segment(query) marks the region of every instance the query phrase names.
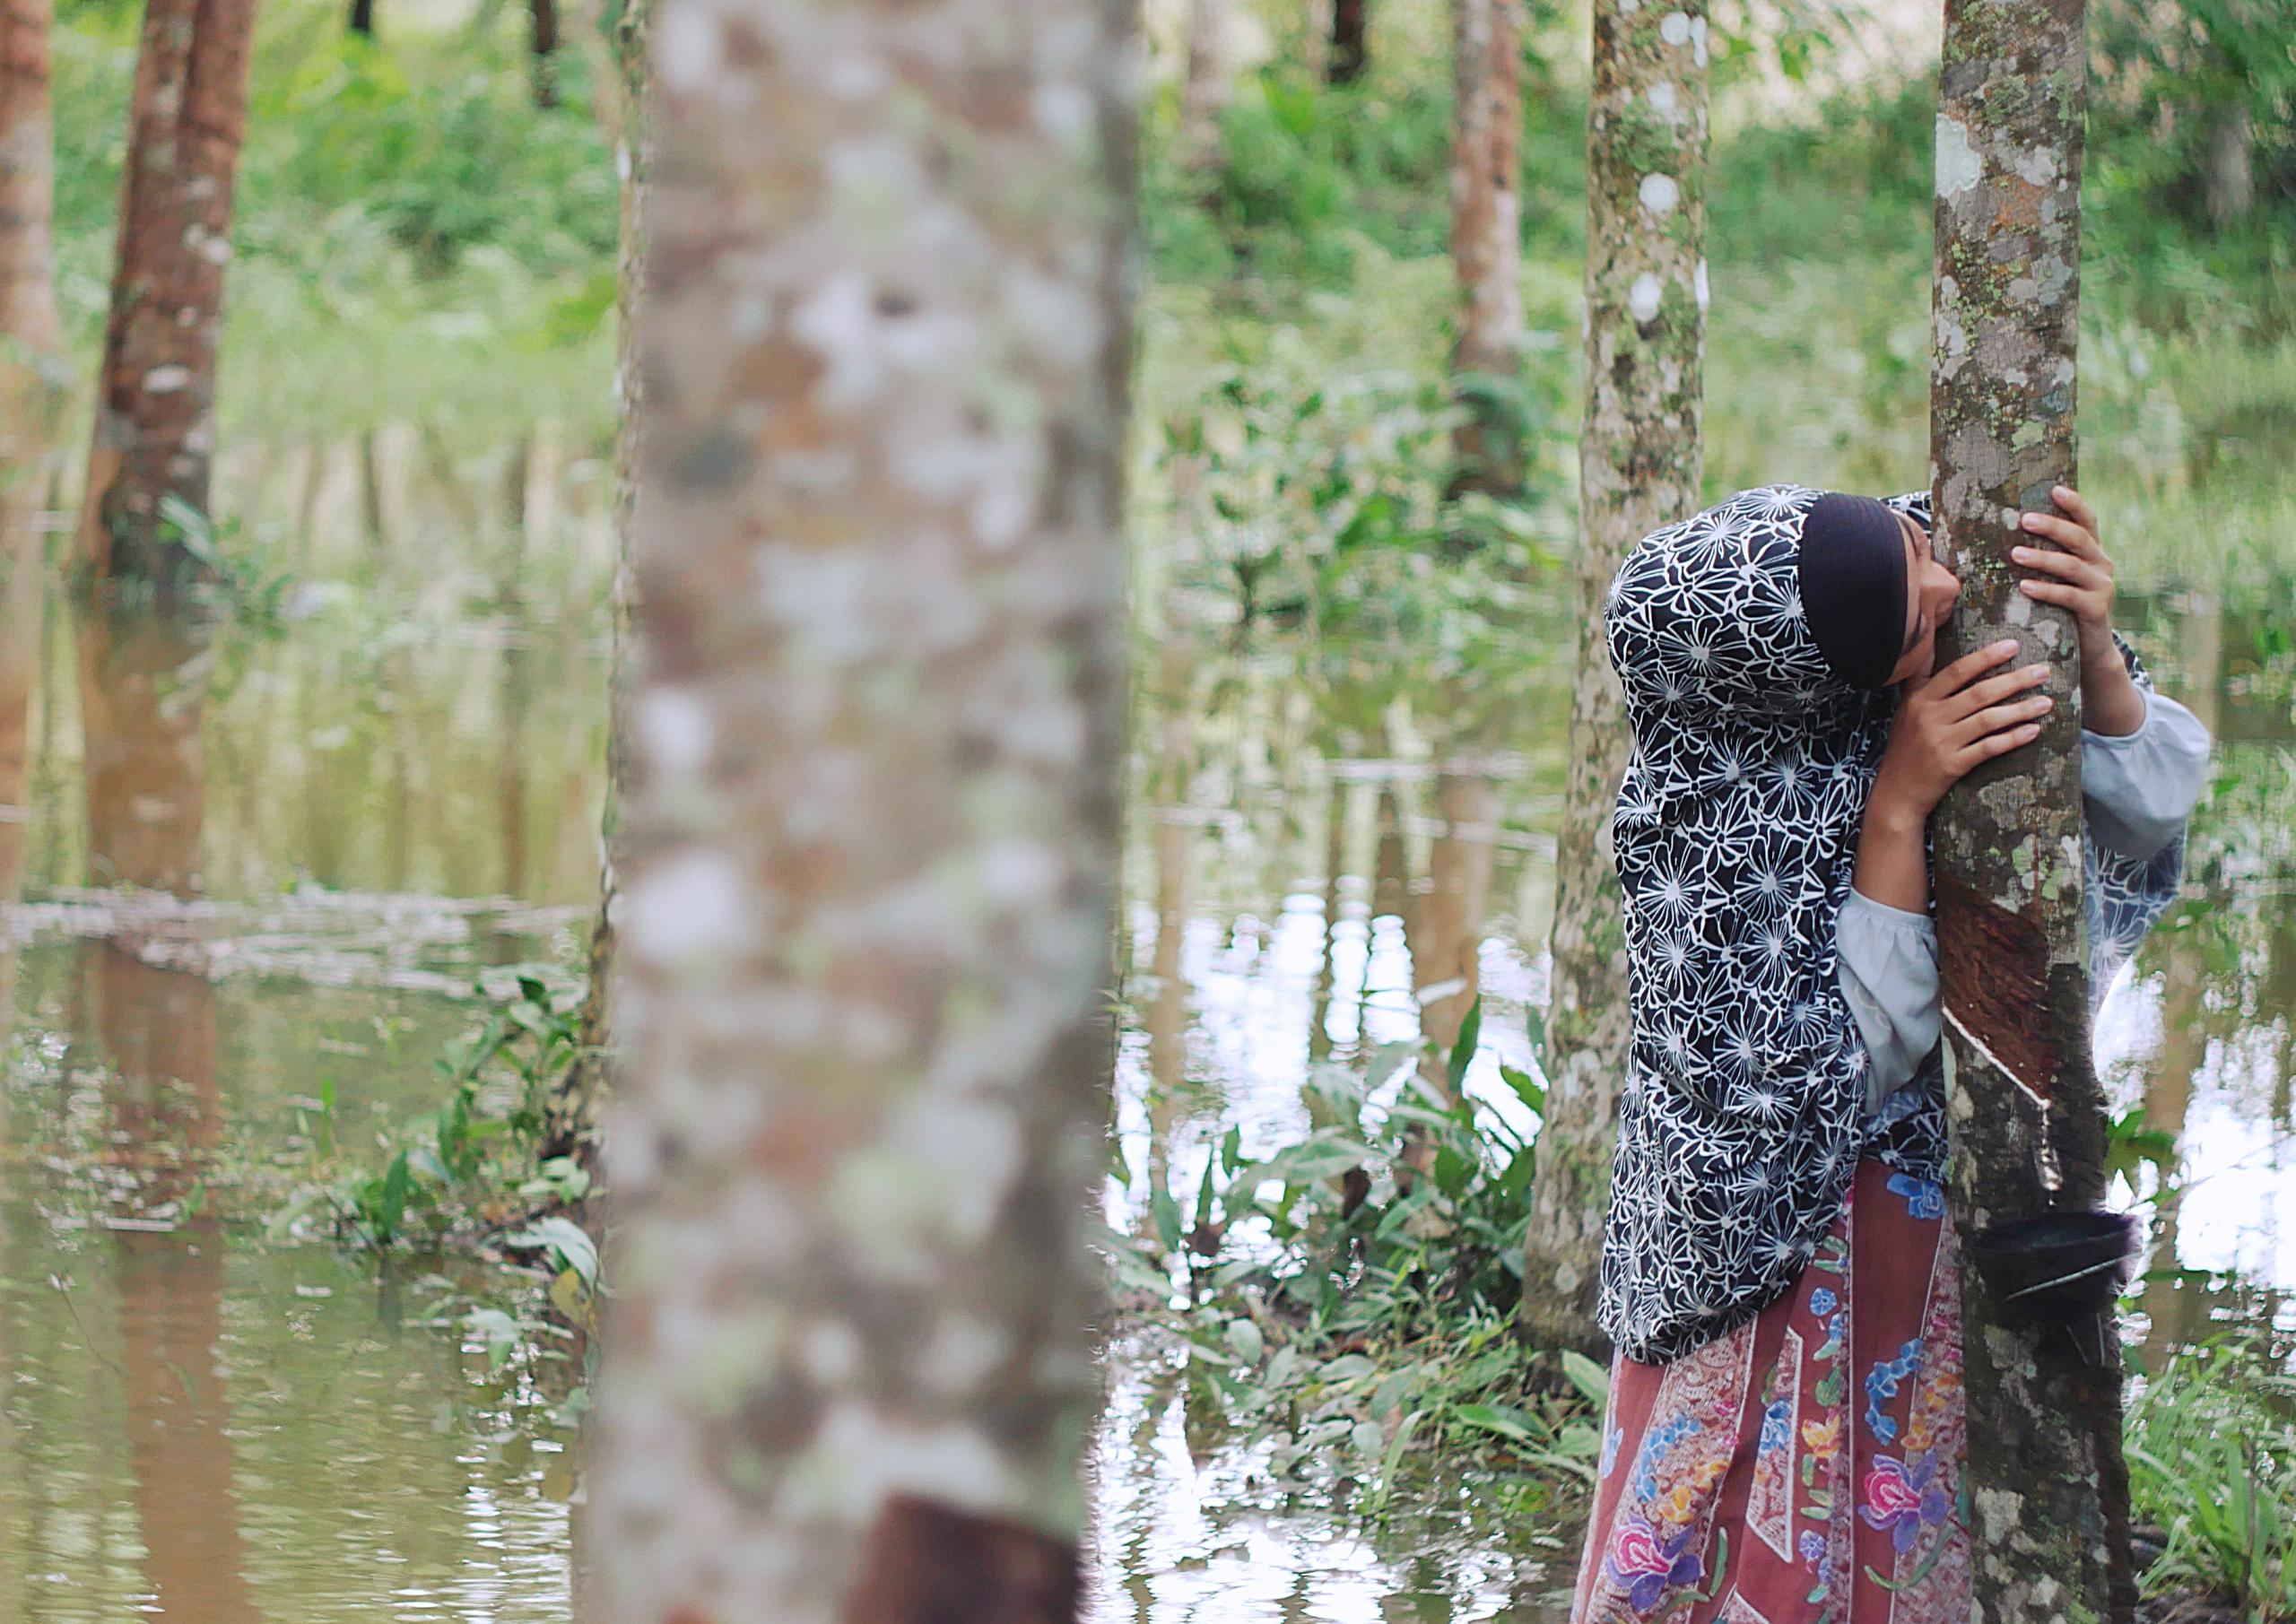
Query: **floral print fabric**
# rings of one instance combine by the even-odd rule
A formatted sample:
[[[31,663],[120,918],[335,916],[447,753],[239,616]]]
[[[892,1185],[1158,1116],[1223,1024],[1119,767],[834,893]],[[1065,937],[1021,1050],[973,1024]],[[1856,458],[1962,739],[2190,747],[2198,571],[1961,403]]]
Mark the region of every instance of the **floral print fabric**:
[[[1838,916],[1850,885],[1857,837],[1897,696],[1852,688],[1831,672],[1805,620],[1797,578],[1803,522],[1820,491],[1784,483],[1746,491],[1644,539],[1621,567],[1605,605],[1605,647],[1622,682],[1634,743],[1613,821],[1633,1024],[1622,1095],[1596,1310],[1601,1326],[1631,1359],[1657,1362],[1683,1355],[1744,1323],[1795,1284],[1818,1246],[1854,1167],[1869,1157],[1926,1183],[1943,1177],[1946,1149],[1942,1082],[1934,1057],[1899,1094],[1904,1107],[1876,1130],[1866,1121],[1868,1054],[1838,981]],[[2115,967],[2175,896],[2182,838],[2141,864],[2086,844],[2092,989],[2100,995]],[[1888,505],[1926,525],[1927,496],[1910,492]],[[2136,682],[2150,684],[2129,648],[2120,646]]]
[[[1596,1498],[1575,1595],[1571,1624],[1964,1624],[1970,1604],[1958,1259],[1939,1187],[1866,1157],[1796,1286],[1751,1320],[1665,1365],[1614,1359]]]

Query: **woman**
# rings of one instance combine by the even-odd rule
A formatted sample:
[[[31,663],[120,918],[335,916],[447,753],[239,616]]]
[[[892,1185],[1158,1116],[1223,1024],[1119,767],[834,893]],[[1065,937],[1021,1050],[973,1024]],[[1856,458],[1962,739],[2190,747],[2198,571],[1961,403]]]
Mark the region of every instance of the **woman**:
[[[1618,1348],[1573,1624],[1665,1619],[1676,1624],[1923,1624],[1970,1616],[1957,1257],[1941,1186],[1946,1160],[1935,940],[1929,918],[1925,823],[1945,789],[1977,765],[2031,743],[2048,708],[2042,665],[2009,666],[2017,645],[2001,642],[1934,671],[1935,634],[1961,584],[1928,551],[1926,496],[1874,499],[1779,485],[1749,491],[1647,539],[1620,569],[1606,612],[1607,648],[1625,690],[1635,744],[1613,821],[1634,1012],[1597,1312]],[[2060,485],[2055,514],[2023,514],[2022,529],[2057,546],[2015,549],[2029,597],[2071,610],[2080,635],[2092,969],[2097,994],[2176,892],[2185,819],[2205,780],[2208,735],[2189,711],[2158,694],[2111,627],[2112,569],[2086,503]]]

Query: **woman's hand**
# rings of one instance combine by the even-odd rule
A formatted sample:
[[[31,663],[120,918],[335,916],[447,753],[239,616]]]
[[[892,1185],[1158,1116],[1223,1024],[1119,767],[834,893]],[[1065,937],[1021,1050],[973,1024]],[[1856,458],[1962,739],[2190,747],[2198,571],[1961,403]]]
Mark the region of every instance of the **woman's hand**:
[[[1926,819],[1948,788],[1975,767],[2037,739],[2040,719],[2054,706],[2051,698],[2031,691],[2048,675],[2046,663],[2000,671],[2020,646],[2006,638],[1963,656],[1938,672],[1907,683],[1864,817],[1853,879],[1854,889],[1873,901],[1914,913],[1926,911],[1929,884],[1923,838]]]
[[[1918,825],[1926,818],[1952,785],[1977,766],[2034,739],[2053,699],[2030,691],[2047,679],[2048,665],[2039,663],[2001,673],[1998,669],[2019,650],[2015,639],[2005,639],[1965,656],[1930,676],[1909,682],[1894,718],[1872,799]]]
[[[2031,598],[2066,608],[2075,620],[2081,656],[2083,725],[2096,733],[2116,735],[2135,733],[2144,720],[2145,705],[2114,644],[2111,618],[2115,590],[2115,566],[2101,546],[2094,511],[2073,488],[2060,484],[2052,489],[2051,497],[2065,517],[2031,512],[2020,516],[2020,530],[2057,543],[2055,548],[2020,544],[2010,551],[2013,562],[2042,574],[2019,581],[2020,590]]]

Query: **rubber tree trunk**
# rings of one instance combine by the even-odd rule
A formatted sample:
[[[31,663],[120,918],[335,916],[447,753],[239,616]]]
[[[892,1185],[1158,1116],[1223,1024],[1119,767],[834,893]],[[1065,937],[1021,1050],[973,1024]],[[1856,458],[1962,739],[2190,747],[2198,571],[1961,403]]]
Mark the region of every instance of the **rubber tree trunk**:
[[[1330,45],[1326,62],[1326,82],[1333,84],[1352,83],[1361,77],[1368,65],[1367,39],[1369,0],[1332,0]]]
[[[529,0],[530,22],[530,68],[534,99],[538,108],[550,109],[557,104],[556,56],[559,41],[559,26],[556,0]]]
[[[1222,160],[1219,119],[1230,99],[1232,55],[1229,39],[1231,0],[1189,0],[1178,151],[1183,162],[1198,169],[1216,169]]]
[[[244,128],[254,0],[147,0],[130,108],[130,127],[110,306],[98,383],[94,430],[79,539],[80,557],[98,585],[146,584],[165,595],[202,573],[167,499],[203,519],[207,513],[214,430],[215,364],[230,234],[233,183]]]
[[[1602,637],[1603,611],[1618,566],[1641,537],[1694,511],[1699,504],[1703,342],[1707,300],[1703,198],[1709,145],[1708,20],[1701,4],[1674,10],[1597,0],[1593,12],[1594,91],[1589,111],[1585,409],[1580,442],[1581,539],[1577,577],[1578,632],[1550,959],[1550,997],[1543,1054],[1548,1091],[1526,1245],[1522,1329],[1534,1344],[1603,1354],[1606,1343],[1592,1319],[1617,1116],[1630,1033],[1622,925],[1609,826],[1630,743],[1622,696]]]
[[[2008,514],[2049,508],[2052,484],[2074,482],[2080,188],[2085,70],[2084,0],[1947,0],[1937,119],[1935,330],[1931,405],[1935,541],[1964,585],[1939,661],[2006,636],[2054,667],[2047,690],[2058,702],[2036,744],[1966,777],[1941,805],[1932,829],[1952,1150],[1950,1210],[1963,1237],[2054,1207],[2087,1208],[2104,1197],[2105,1106],[2092,1060],[2085,950],[2077,639],[2069,617],[2016,591]],[[1964,1248],[1965,1379],[1975,1542],[1974,1617],[1981,1620],[2127,1620],[2133,1612],[2118,1341],[2093,1367],[2061,1333],[2005,1326],[1968,1248]]]
[[[616,984],[626,1063],[605,1148],[616,1216],[590,1500],[605,1624],[752,1619],[783,1624],[1065,1623],[1079,1606],[1080,1454],[1096,1411],[1101,1266],[1087,1243],[1090,1203],[1104,1176],[1114,1037],[1109,1014],[1126,660],[1120,486],[1133,300],[1135,96],[1144,77],[1133,6],[1103,0],[665,0],[657,20],[647,276],[639,330],[646,386],[635,545],[637,647]]]
[[[53,211],[53,142],[50,80],[51,0],[0,0],[0,334],[16,352],[4,359],[10,369],[60,359],[62,339],[54,289]]]
[[[1451,365],[1469,409],[1455,437],[1452,493],[1473,489],[1502,495],[1521,489],[1524,452],[1506,400],[1518,378],[1525,326],[1520,282],[1520,168],[1523,0],[1453,0],[1455,97],[1451,183],[1451,242],[1459,302]]]
[[[574,1061],[546,1099],[539,1159],[571,1157],[586,1168],[595,1168],[600,1114],[613,1075],[612,984],[618,903],[617,833],[627,788],[626,771],[631,604],[631,541],[639,489],[638,459],[643,390],[635,317],[646,263],[641,212],[649,164],[645,109],[651,0],[630,0],[622,12],[615,43],[621,81],[618,164],[621,179],[617,284],[618,346],[615,384],[619,414],[614,451],[614,563],[610,592],[609,705],[600,842],[600,900],[590,934],[587,979]]]
[[[51,8],[48,0],[0,0],[0,647],[29,662],[37,630],[46,546],[43,520],[61,414],[66,402],[65,356],[54,284],[53,221],[53,143],[50,86]],[[13,715],[28,693],[8,682],[0,715]],[[20,725],[9,735],[22,741]],[[0,893],[13,896],[13,882]]]

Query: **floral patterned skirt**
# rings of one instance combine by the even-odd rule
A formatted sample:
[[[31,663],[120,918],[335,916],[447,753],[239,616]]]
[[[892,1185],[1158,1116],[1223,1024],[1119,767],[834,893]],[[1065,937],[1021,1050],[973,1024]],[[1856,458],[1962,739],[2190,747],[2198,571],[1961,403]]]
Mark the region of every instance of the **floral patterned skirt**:
[[[1664,1366],[1614,1359],[1593,1515],[1577,1585],[1572,1624],[1966,1624],[1970,1604],[1957,1247],[1940,1187],[1864,1159],[1839,1216],[1792,1290],[1740,1328]]]

